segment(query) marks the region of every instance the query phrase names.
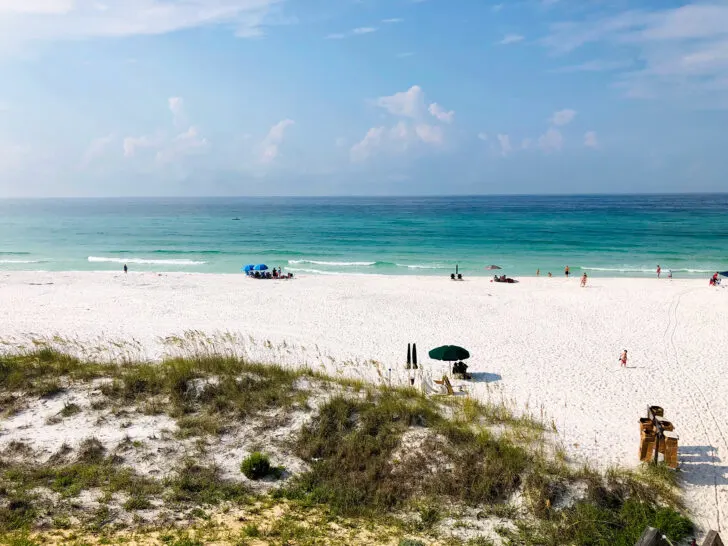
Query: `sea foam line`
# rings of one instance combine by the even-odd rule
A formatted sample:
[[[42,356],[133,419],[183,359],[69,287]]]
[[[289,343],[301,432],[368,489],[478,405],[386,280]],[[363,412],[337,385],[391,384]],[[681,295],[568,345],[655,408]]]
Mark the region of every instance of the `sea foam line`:
[[[651,273],[655,273],[657,268],[631,268],[627,267],[621,268],[611,268],[589,267],[580,266],[579,270],[594,271],[617,272],[628,272]],[[669,268],[674,272],[701,273],[710,273],[714,270],[694,269],[687,268],[685,269],[672,269],[667,266],[662,269],[665,273]]]
[[[6,260],[4,259],[0,259],[0,264],[26,264],[43,263],[43,261],[39,260],[16,260],[10,259]]]
[[[305,260],[289,260],[288,263],[291,264],[309,264],[313,265],[334,266],[351,267],[355,267],[374,266],[378,262],[339,262],[327,261]]]
[[[131,264],[167,265],[202,265],[208,263],[204,261],[197,261],[186,259],[167,259],[169,260],[157,259],[129,258],[113,258],[89,256],[88,261],[92,263],[108,263]]]

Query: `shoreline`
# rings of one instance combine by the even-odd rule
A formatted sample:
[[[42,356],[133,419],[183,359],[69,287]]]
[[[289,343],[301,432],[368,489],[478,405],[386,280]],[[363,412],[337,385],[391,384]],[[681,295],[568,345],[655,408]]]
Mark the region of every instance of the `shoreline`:
[[[728,378],[722,369],[728,345],[723,326],[728,319],[728,284],[714,289],[699,279],[594,278],[583,290],[578,278],[523,277],[517,285],[491,283],[489,277],[471,277],[462,283],[438,276],[407,276],[408,282],[392,282],[392,275],[297,276],[292,282],[254,282],[231,274],[108,272],[6,272],[0,275],[0,329],[4,351],[42,338],[69,351],[87,349],[93,355],[118,359],[143,357],[154,361],[189,349],[208,350],[217,346],[258,362],[307,367],[333,375],[378,383],[406,384],[408,373],[404,367],[407,343],[417,343],[423,372],[437,379],[448,367],[427,357],[428,350],[443,344],[458,344],[470,350],[471,393],[479,399],[501,401],[554,424],[567,454],[604,469],[613,464],[636,467],[639,436],[637,421],[648,405],[662,405],[679,434],[686,500],[700,526],[716,528],[721,514],[728,514],[728,486],[722,461],[728,456],[728,429],[718,417],[728,413]],[[616,359],[624,348],[629,349],[629,368],[621,369]]]
[[[520,275],[509,273],[506,269],[496,270],[489,274],[472,274],[460,272],[463,276],[464,281],[472,279],[484,279],[491,280],[495,274],[504,275],[516,279],[537,280],[541,279],[564,280],[574,279],[578,281],[582,273],[586,272],[589,279],[610,280],[670,281],[701,281],[705,280],[706,284],[713,272],[694,273],[689,276],[675,276],[673,270],[673,279],[667,278],[667,270],[663,269],[663,274],[661,278],[657,278],[655,273],[645,273],[641,276],[589,274],[590,270],[576,267],[571,269],[579,273],[574,273],[567,279],[562,271],[549,277],[545,273],[538,276],[534,274]],[[398,274],[346,272],[335,272],[321,271],[315,274],[309,271],[301,272],[295,268],[289,268],[283,267],[284,273],[291,270],[296,278],[346,277],[359,278],[365,277],[380,278],[433,279],[450,280],[450,274],[455,272],[443,269],[441,273],[428,275],[415,273],[405,274]],[[83,274],[106,275],[125,274],[121,268],[115,269],[82,270],[4,269],[0,268],[0,275],[37,274]],[[227,277],[238,276],[246,278],[242,271],[232,272],[215,272],[136,269],[130,266],[128,274],[134,275],[138,274],[165,275],[181,275],[222,276]]]

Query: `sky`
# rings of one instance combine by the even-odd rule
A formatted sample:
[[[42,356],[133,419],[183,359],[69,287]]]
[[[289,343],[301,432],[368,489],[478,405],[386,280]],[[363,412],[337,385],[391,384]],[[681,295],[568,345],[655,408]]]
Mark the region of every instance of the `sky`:
[[[205,195],[406,195],[703,192],[728,191],[728,0],[0,0],[0,197],[200,196]]]

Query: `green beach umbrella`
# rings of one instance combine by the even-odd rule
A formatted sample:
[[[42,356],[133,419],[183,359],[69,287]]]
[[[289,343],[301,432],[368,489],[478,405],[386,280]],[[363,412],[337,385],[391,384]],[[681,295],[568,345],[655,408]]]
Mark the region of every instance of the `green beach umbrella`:
[[[446,345],[434,349],[429,352],[430,359],[445,361],[456,361],[468,359],[470,357],[470,353],[465,349],[461,347],[452,345]]]

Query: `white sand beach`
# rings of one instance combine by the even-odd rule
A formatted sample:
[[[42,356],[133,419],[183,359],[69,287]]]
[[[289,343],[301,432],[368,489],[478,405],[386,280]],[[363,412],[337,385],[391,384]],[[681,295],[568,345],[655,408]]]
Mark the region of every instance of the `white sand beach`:
[[[209,275],[176,273],[2,272],[0,278],[0,340],[8,350],[38,339],[52,340],[66,349],[97,347],[99,357],[157,358],[183,350],[178,341],[163,338],[195,330],[213,337],[215,344],[262,361],[299,365],[371,380],[387,380],[404,385],[408,378],[404,366],[408,342],[416,342],[425,373],[441,376],[443,365],[427,358],[427,350],[443,344],[458,344],[471,350],[470,369],[475,375],[472,391],[479,398],[507,401],[556,425],[567,452],[596,466],[636,465],[639,439],[638,422],[650,404],[662,405],[680,437],[680,457],[689,505],[703,530],[728,527],[728,351],[728,286],[711,288],[706,280],[590,279],[587,288],[579,288],[579,278],[523,278],[519,284],[494,284],[487,278],[471,278],[459,283],[435,277],[350,276],[302,276],[291,281],[255,281],[239,275]],[[629,368],[621,369],[617,358],[623,349],[629,350]],[[199,334],[188,343],[204,348]]]

